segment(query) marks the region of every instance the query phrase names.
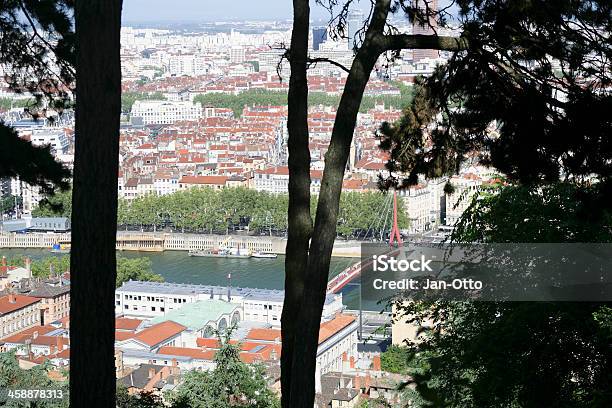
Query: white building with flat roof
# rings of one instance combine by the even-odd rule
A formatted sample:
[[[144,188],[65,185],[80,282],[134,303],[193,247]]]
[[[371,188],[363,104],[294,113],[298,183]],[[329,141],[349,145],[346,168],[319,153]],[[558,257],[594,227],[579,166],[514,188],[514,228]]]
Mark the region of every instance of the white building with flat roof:
[[[242,320],[280,326],[284,295],[284,290],[249,288],[230,288],[221,286],[134,281],[128,281],[115,291],[115,314],[130,317],[153,318],[162,316],[187,304],[208,299],[229,300],[242,308]],[[334,315],[343,309],[342,294],[329,294],[326,298],[322,317],[323,321],[332,319]]]

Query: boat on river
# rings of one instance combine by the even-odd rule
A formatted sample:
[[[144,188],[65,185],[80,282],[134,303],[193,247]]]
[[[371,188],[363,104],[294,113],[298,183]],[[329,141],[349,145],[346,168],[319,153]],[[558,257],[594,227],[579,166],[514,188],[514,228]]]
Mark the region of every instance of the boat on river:
[[[253,257],[248,251],[240,251],[240,249],[232,248],[220,248],[218,249],[212,249],[200,251],[189,251],[189,256],[204,257],[227,258],[241,258],[243,259]]]
[[[277,254],[271,253],[265,253],[258,251],[257,251],[252,254],[253,259],[254,258],[265,259],[275,259],[277,258]]]

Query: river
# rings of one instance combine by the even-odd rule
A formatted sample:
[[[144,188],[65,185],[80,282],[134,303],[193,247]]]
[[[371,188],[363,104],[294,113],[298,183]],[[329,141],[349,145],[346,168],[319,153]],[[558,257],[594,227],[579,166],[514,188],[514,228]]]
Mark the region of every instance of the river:
[[[129,252],[125,251],[117,253],[125,257],[148,257],[151,261],[153,272],[163,276],[167,282],[219,285],[227,285],[228,281],[227,277],[230,272],[233,287],[251,287],[271,289],[284,289],[284,263],[285,257],[281,255],[274,259],[237,259],[223,258],[191,257],[184,251],[144,252]],[[51,254],[49,250],[35,249],[0,249],[0,256],[5,256],[9,259],[17,257],[27,256],[34,260],[50,256],[68,256],[59,254]],[[343,289],[343,302],[349,309],[359,309],[358,286],[350,285]],[[332,257],[330,267],[330,278],[336,275],[349,266],[357,262],[357,258],[342,258]]]

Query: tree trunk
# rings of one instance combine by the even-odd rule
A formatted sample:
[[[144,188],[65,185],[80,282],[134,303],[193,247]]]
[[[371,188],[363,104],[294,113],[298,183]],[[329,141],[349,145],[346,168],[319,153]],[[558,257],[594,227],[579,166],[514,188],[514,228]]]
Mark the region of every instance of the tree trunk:
[[[294,334],[301,300],[308,259],[308,247],[312,229],[312,221],[310,211],[310,160],[308,122],[308,99],[307,66],[310,9],[308,0],[293,0],[294,14],[292,37],[288,57],[291,69],[288,97],[288,154],[289,181],[288,226],[285,265],[285,296],[281,320],[283,337],[283,344],[281,356],[281,380],[282,406],[286,408],[292,407],[290,400],[290,388],[292,376]]]
[[[377,0],[363,43],[356,55],[350,70],[336,115],[329,148],[325,156],[325,164],[313,230],[309,209],[310,185],[307,116],[307,84],[306,80],[307,56],[308,18],[304,11],[308,4],[307,0],[294,0],[294,21],[290,54],[292,71],[288,97],[289,111],[289,238],[287,246],[285,294],[282,325],[283,347],[281,362],[282,400],[284,408],[312,408],[314,404],[315,390],[316,358],[321,316],[325,299],[329,268],[336,230],[341,189],[360,104],[370,75],[380,55],[386,51],[405,49],[429,49],[452,50],[465,49],[468,45],[465,39],[430,35],[385,34],[384,31],[392,0]]]
[[[335,238],[340,196],[344,174],[350,151],[350,146],[362,97],[371,72],[380,54],[372,43],[371,30],[375,29],[375,25],[371,24],[364,42],[353,62],[337,112],[329,148],[325,156],[325,167],[321,185],[307,267],[307,275],[305,280],[299,314],[297,319],[300,323],[295,332],[295,343],[293,347],[293,362],[294,366],[291,383],[291,406],[298,408],[309,408],[313,406],[315,393],[316,360],[321,315],[325,299],[331,255]]]
[[[114,297],[116,273],[115,247],[117,224],[117,187],[121,82],[120,51],[121,0],[91,0],[76,2],[75,19],[77,42],[77,64],[75,160],[72,209],[71,292],[70,334],[71,343],[70,406],[75,407],[115,407],[114,322]]]

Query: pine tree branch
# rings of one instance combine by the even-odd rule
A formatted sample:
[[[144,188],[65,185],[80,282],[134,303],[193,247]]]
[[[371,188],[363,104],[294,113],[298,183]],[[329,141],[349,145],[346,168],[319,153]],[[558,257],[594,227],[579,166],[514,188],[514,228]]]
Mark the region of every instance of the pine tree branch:
[[[404,49],[431,49],[445,51],[457,51],[466,50],[469,45],[467,38],[461,37],[442,36],[434,35],[410,34],[394,34],[381,36],[377,39],[383,51],[399,50]]]

